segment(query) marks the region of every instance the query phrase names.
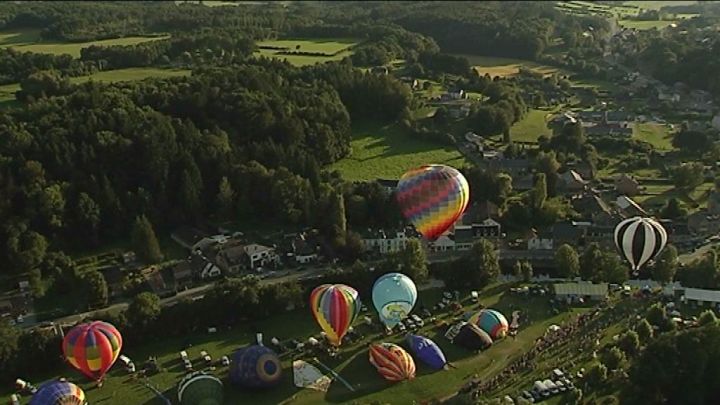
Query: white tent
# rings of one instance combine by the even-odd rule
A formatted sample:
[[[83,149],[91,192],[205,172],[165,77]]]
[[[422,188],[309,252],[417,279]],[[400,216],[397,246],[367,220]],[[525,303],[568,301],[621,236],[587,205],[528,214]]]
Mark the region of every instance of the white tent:
[[[318,340],[316,338],[312,337],[308,338],[308,344],[315,346],[319,344]]]
[[[556,332],[560,330],[561,330],[560,326],[553,324],[548,327],[548,331],[552,332]]]

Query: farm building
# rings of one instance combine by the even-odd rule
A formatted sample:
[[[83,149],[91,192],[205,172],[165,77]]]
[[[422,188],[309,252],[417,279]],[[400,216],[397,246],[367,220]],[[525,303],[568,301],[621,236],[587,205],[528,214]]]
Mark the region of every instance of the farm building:
[[[565,300],[572,300],[582,298],[593,300],[602,300],[606,298],[608,293],[608,284],[604,283],[597,284],[585,283],[560,283],[556,284],[553,284],[553,289],[555,293],[556,299]]]
[[[711,290],[692,288],[684,288],[684,301],[692,304],[703,305],[716,306],[720,305],[720,291],[715,290]]]

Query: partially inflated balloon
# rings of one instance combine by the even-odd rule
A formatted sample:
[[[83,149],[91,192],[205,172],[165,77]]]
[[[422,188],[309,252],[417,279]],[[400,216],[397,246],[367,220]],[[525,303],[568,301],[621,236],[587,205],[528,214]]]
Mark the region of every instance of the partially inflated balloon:
[[[41,385],[30,401],[28,405],[82,405],[86,404],[84,392],[75,384],[65,381],[52,381]]]
[[[220,405],[224,404],[224,395],[222,382],[216,377],[203,371],[199,371],[186,375],[177,386],[178,398],[180,405]]]
[[[413,359],[407,352],[397,345],[389,343],[382,343],[378,344],[372,344],[369,349],[369,362],[374,365],[380,374],[388,381],[399,381],[413,379],[415,375],[416,368]]]
[[[332,285],[328,284],[317,286],[312,292],[310,298],[310,307],[315,319],[327,336],[328,341],[335,346],[339,346],[343,338],[360,312],[361,306],[357,291],[351,287],[341,284]]]
[[[410,313],[416,302],[417,298],[417,290],[413,281],[408,277],[401,273],[387,273],[376,280],[372,292],[372,300],[381,320],[388,328],[392,328],[405,318]]]
[[[258,345],[254,345],[238,350],[233,356],[233,361],[229,373],[230,381],[234,384],[246,388],[268,388],[276,385],[281,381],[282,373],[282,366],[278,357],[275,352],[264,346]]]
[[[509,326],[506,317],[501,313],[492,309],[484,309],[468,317],[468,322],[477,326],[489,335],[494,340],[502,338],[506,336]]]
[[[463,175],[457,170],[451,167],[443,165],[425,165],[406,172],[399,181],[396,191],[396,199],[405,218],[411,222],[419,233],[429,240],[434,240],[455,223],[465,210],[469,201],[469,185]]]
[[[114,326],[105,322],[96,321],[79,325],[70,330],[64,338],[62,346],[64,355],[67,361],[74,367],[90,378],[99,381],[116,361],[122,347],[122,337]]]
[[[425,337],[411,334],[407,334],[406,340],[411,350],[415,356],[417,358],[427,365],[436,370],[443,369],[447,363],[447,361],[444,354],[437,344],[430,339]]]

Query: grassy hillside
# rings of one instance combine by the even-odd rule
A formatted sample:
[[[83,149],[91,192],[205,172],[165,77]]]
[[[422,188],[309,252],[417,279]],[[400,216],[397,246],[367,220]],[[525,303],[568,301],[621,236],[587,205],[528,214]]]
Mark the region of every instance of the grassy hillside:
[[[399,132],[395,126],[381,127],[376,125],[364,124],[353,128],[352,152],[350,156],[332,165],[330,170],[339,170],[345,179],[358,181],[371,180],[379,178],[398,178],[406,171],[414,167],[430,163],[448,164],[454,167],[461,167],[468,164],[459,151],[454,148],[423,140],[412,139]]]
[[[536,72],[548,75],[559,71],[558,68],[540,64],[530,61],[508,58],[458,54],[457,56],[463,57],[467,59],[472,67],[481,75],[488,74],[492,77],[498,76],[503,77],[512,76],[518,74],[520,68],[524,67]]]

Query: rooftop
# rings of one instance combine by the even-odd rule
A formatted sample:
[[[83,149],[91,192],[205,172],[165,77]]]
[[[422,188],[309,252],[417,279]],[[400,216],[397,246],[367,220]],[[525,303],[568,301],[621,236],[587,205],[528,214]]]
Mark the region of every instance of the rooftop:
[[[686,300],[691,300],[709,302],[717,303],[720,302],[720,291],[716,290],[711,290],[691,288],[685,288],[685,296]]]
[[[606,296],[608,292],[608,284],[604,283],[599,284],[583,283],[561,283],[557,284],[553,284],[554,292],[559,295],[596,296]]]

